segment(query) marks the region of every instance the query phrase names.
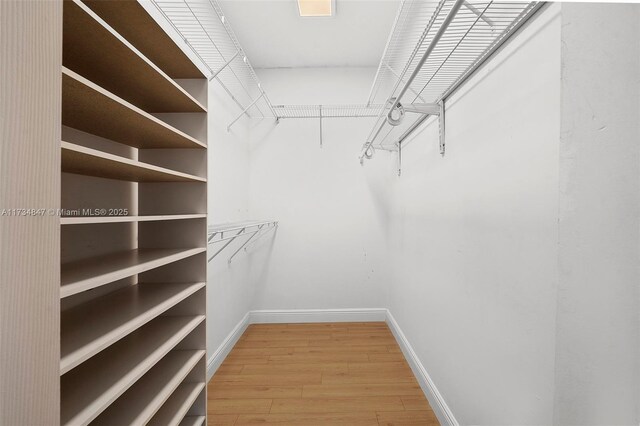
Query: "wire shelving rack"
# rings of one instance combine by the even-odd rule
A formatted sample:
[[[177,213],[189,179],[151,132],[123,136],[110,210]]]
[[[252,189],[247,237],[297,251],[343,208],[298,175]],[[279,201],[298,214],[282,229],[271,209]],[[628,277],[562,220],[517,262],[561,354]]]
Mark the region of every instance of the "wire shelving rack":
[[[430,116],[440,117],[440,151],[444,156],[445,142],[445,131],[444,120],[446,99],[484,63],[512,35],[541,7],[543,3],[486,0],[402,0],[373,84],[367,104],[383,104],[380,114],[360,153],[360,160],[371,158],[376,149],[398,152],[399,160],[401,155],[402,142]]]
[[[228,126],[227,130],[244,115],[255,118],[279,118],[272,105],[243,49],[218,3],[214,0],[150,0],[209,71],[209,79],[218,81],[238,107],[238,115]]]
[[[378,117],[382,109],[382,105],[366,105],[362,104],[358,105],[354,104],[326,105],[274,105],[274,109],[279,118],[349,118],[372,117]]]
[[[210,262],[229,246],[235,240],[245,236],[249,236],[236,250],[228,259],[228,264],[231,264],[232,260],[244,247],[245,252],[250,245],[253,244],[260,238],[278,227],[278,221],[244,221],[242,222],[226,223],[210,225],[207,230],[207,245],[214,245],[218,246],[220,242],[225,242],[212,255],[208,257],[208,262]]]

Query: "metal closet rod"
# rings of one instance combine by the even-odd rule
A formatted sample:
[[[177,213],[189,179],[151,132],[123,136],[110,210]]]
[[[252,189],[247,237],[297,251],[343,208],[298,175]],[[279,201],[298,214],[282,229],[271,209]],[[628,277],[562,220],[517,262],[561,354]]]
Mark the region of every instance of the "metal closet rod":
[[[394,98],[392,93],[387,101],[384,105],[391,105],[387,114],[388,119],[393,119],[392,114],[397,107],[405,93],[409,90],[411,85],[420,72],[422,67],[429,57],[453,20],[459,10],[466,0],[456,0],[448,14],[440,27],[429,44],[423,55],[402,88],[399,94]],[[381,121],[379,127],[372,138],[364,144],[360,157],[361,162],[364,158],[366,153],[371,147],[373,143],[387,122],[386,119]]]

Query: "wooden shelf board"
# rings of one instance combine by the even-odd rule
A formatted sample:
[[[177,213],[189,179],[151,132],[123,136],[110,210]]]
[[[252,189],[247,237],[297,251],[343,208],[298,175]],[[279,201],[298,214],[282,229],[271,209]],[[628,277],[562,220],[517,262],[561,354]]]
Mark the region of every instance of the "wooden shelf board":
[[[98,0],[86,0],[83,2],[120,34],[130,42],[154,63],[166,72],[170,77],[182,79],[195,78],[205,78],[198,68],[144,9],[136,0],[126,0],[117,2]]]
[[[184,417],[204,388],[205,382],[182,383],[174,392],[148,423],[149,426],[157,425],[158,426],[179,426]]]
[[[202,105],[89,8],[77,0],[64,2],[63,53],[63,65],[71,69],[111,92],[117,94],[138,107],[148,112],[206,112],[206,108]]]
[[[102,216],[80,217],[62,217],[60,220],[61,225],[71,225],[92,224],[109,223],[132,222],[163,221],[197,219],[206,218],[206,214],[178,214],[174,215],[156,215],[134,216]]]
[[[203,148],[207,145],[168,124],[135,106],[67,68],[62,67],[62,124],[83,131],[121,143],[138,148]]]
[[[199,350],[181,351],[175,350],[170,353],[108,408],[94,421],[93,425],[115,425],[146,424],[157,412],[196,365],[205,356],[205,350]]]
[[[66,263],[61,266],[61,299],[96,287],[168,264],[206,251],[206,248],[180,248],[178,249],[138,249],[114,253],[73,262]]]
[[[61,141],[62,151],[62,172],[112,179],[139,182],[207,182],[204,178],[145,163],[67,142]]]
[[[146,378],[150,374],[154,377],[166,370],[176,369],[187,364],[191,366],[201,358],[205,351],[170,351],[200,324],[204,321],[204,315],[197,316],[178,316],[160,317],[69,372],[61,377],[61,424],[66,425],[87,424],[93,420],[120,396],[137,383]],[[197,361],[192,360],[198,355]]]
[[[180,426],[202,426],[207,418],[204,416],[187,416],[180,422]]]
[[[63,312],[61,316],[61,361],[60,366],[61,374],[65,373],[134,331],[205,286],[204,282],[198,283],[152,283],[133,285],[116,291]]]

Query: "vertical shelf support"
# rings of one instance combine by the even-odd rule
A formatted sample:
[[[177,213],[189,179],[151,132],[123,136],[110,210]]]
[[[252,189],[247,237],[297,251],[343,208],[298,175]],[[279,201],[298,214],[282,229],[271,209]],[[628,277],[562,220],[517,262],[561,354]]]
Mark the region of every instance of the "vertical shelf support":
[[[398,145],[398,174],[399,178],[401,176],[402,168],[402,142],[399,142]]]
[[[323,146],[323,137],[322,118],[322,105],[319,105],[319,130],[320,148],[324,147]]]
[[[445,107],[444,100],[439,101],[439,108],[440,108],[438,120],[439,122],[439,143],[440,153],[443,158],[445,154]]]

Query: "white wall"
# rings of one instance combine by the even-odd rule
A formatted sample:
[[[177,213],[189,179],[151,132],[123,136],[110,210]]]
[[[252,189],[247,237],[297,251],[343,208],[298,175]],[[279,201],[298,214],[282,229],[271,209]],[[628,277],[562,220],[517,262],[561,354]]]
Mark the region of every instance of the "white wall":
[[[446,109],[446,156],[442,159],[438,152],[438,126],[432,123],[403,148],[403,172],[393,188],[391,233],[396,236],[392,250],[395,255],[394,272],[388,306],[438,389],[460,424],[551,424],[553,406],[556,289],[557,281],[558,144],[560,127],[560,31],[559,6],[553,6],[545,11],[456,94],[448,101]]]
[[[640,336],[640,218],[639,76],[640,66],[638,6],[564,6],[550,5],[447,103],[447,154],[439,158],[436,122],[427,125],[403,148],[403,177],[395,177],[395,157],[381,152],[363,168],[357,165],[358,152],[373,123],[367,119],[325,119],[323,148],[319,146],[319,120],[296,120],[240,122],[228,136],[222,128],[230,117],[211,117],[217,128],[211,131],[210,208],[213,221],[250,218],[280,220],[276,237],[265,238],[230,266],[220,265],[210,268],[209,347],[213,350],[249,309],[356,308],[389,307],[459,424],[638,424]],[[258,69],[259,76],[274,104],[362,103],[366,98],[375,69]],[[616,29],[603,36],[594,27]]]
[[[209,82],[208,105],[208,213],[208,225],[240,221],[248,219],[249,167],[249,120],[245,118],[239,120],[228,133],[226,127],[241,111],[216,81]],[[208,286],[207,291],[207,353],[210,357],[249,309],[254,287],[251,282],[249,265],[247,256],[238,255],[230,266],[226,261],[242,241],[234,242],[208,264],[207,271]],[[208,257],[214,254],[224,243],[219,243],[208,247]]]
[[[560,146],[560,174],[559,250],[560,276],[558,293],[555,421],[559,424],[638,424],[640,327],[638,320],[640,275],[638,257],[640,253],[640,101],[640,5],[564,4],[562,8],[562,122]],[[607,30],[594,32],[594,27]]]
[[[250,210],[255,217],[280,220],[280,226],[270,250],[269,263],[257,287],[253,309],[346,308],[385,307],[384,293],[389,276],[390,263],[384,226],[388,217],[384,179],[386,172],[373,169],[387,166],[381,163],[373,167],[362,168],[358,165],[357,154],[372,125],[371,119],[324,119],[324,147],[319,144],[319,121],[315,119],[284,120],[277,125],[264,121],[259,123],[251,130]],[[259,77],[274,104],[321,104],[365,102],[375,69],[312,69],[296,69],[258,70]],[[380,182],[365,179],[366,174],[376,175]]]

